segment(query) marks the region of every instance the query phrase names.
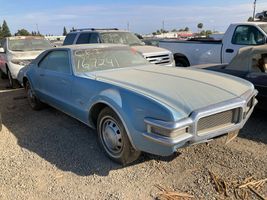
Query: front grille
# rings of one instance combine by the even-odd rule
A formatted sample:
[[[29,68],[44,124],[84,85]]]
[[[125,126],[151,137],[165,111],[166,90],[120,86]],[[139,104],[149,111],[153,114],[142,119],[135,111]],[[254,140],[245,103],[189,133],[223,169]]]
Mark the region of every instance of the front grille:
[[[199,135],[203,135],[207,134],[211,131],[214,131],[222,129],[230,126],[235,124],[239,122],[240,116],[240,108],[236,108],[238,109],[234,109],[225,111],[208,116],[199,119],[197,126],[197,134]]]
[[[155,64],[160,64],[158,65],[163,64],[167,64],[171,62],[171,56],[168,54],[161,54],[163,55],[148,56],[145,57],[149,62]]]

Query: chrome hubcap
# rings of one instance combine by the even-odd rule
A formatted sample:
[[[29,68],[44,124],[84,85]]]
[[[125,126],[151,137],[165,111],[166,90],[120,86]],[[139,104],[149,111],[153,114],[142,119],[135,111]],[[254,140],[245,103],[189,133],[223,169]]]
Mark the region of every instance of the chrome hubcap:
[[[123,147],[121,131],[115,120],[114,120],[110,118],[103,120],[102,127],[101,132],[102,130],[102,136],[104,144],[108,151],[113,154],[118,154],[122,151],[122,147]]]

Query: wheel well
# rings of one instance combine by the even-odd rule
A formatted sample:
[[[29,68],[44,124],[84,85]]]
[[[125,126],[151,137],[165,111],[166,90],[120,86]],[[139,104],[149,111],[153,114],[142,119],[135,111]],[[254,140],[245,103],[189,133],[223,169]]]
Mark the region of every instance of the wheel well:
[[[174,55],[174,59],[176,62],[176,59],[183,58],[181,59],[185,59],[185,60],[188,64],[189,67],[190,65],[190,63],[188,59],[184,54],[177,53],[175,54]]]
[[[93,126],[94,124],[94,127],[97,127],[97,120],[100,113],[104,108],[109,107],[107,104],[103,103],[99,103],[95,104],[90,110],[89,115],[89,124],[90,122]]]

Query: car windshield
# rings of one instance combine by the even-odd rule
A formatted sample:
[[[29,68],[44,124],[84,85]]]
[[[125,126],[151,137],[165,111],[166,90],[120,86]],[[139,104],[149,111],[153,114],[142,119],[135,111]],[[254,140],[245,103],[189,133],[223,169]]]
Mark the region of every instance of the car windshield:
[[[29,38],[25,39],[10,39],[8,42],[8,49],[12,51],[29,51],[44,50],[48,49],[52,47],[51,44],[47,40],[39,38],[37,39],[32,38]]]
[[[75,50],[74,49],[73,54],[75,65],[75,69],[77,73],[88,72],[98,71],[105,70],[130,67],[143,65],[148,64],[147,60],[142,57],[144,56],[141,55],[133,49],[129,48],[116,48],[112,47],[114,48],[107,48],[85,49],[81,49]]]
[[[142,41],[139,39],[133,34],[128,32],[105,32],[101,33],[101,39],[103,43],[109,43],[120,44],[124,44],[132,46],[137,45],[143,45]]]
[[[262,24],[258,26],[261,28],[267,35],[267,24]]]

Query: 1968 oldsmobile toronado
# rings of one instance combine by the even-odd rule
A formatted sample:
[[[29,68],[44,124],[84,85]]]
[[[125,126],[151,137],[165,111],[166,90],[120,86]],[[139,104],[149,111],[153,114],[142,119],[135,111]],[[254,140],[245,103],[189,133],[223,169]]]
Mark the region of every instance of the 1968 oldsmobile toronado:
[[[199,69],[179,69],[172,67],[150,65],[139,53],[127,46],[106,44],[94,44],[90,45],[66,46],[45,51],[34,60],[28,67],[23,78],[23,84],[26,89],[29,102],[32,108],[36,110],[40,109],[44,102],[66,113],[93,128],[97,129],[100,144],[106,154],[112,159],[122,164],[126,164],[136,160],[142,151],[163,156],[170,155],[181,147],[196,143],[203,142],[215,137],[240,130],[251,114],[257,101],[255,97],[257,92],[252,84],[244,80],[215,72],[210,72]]]

